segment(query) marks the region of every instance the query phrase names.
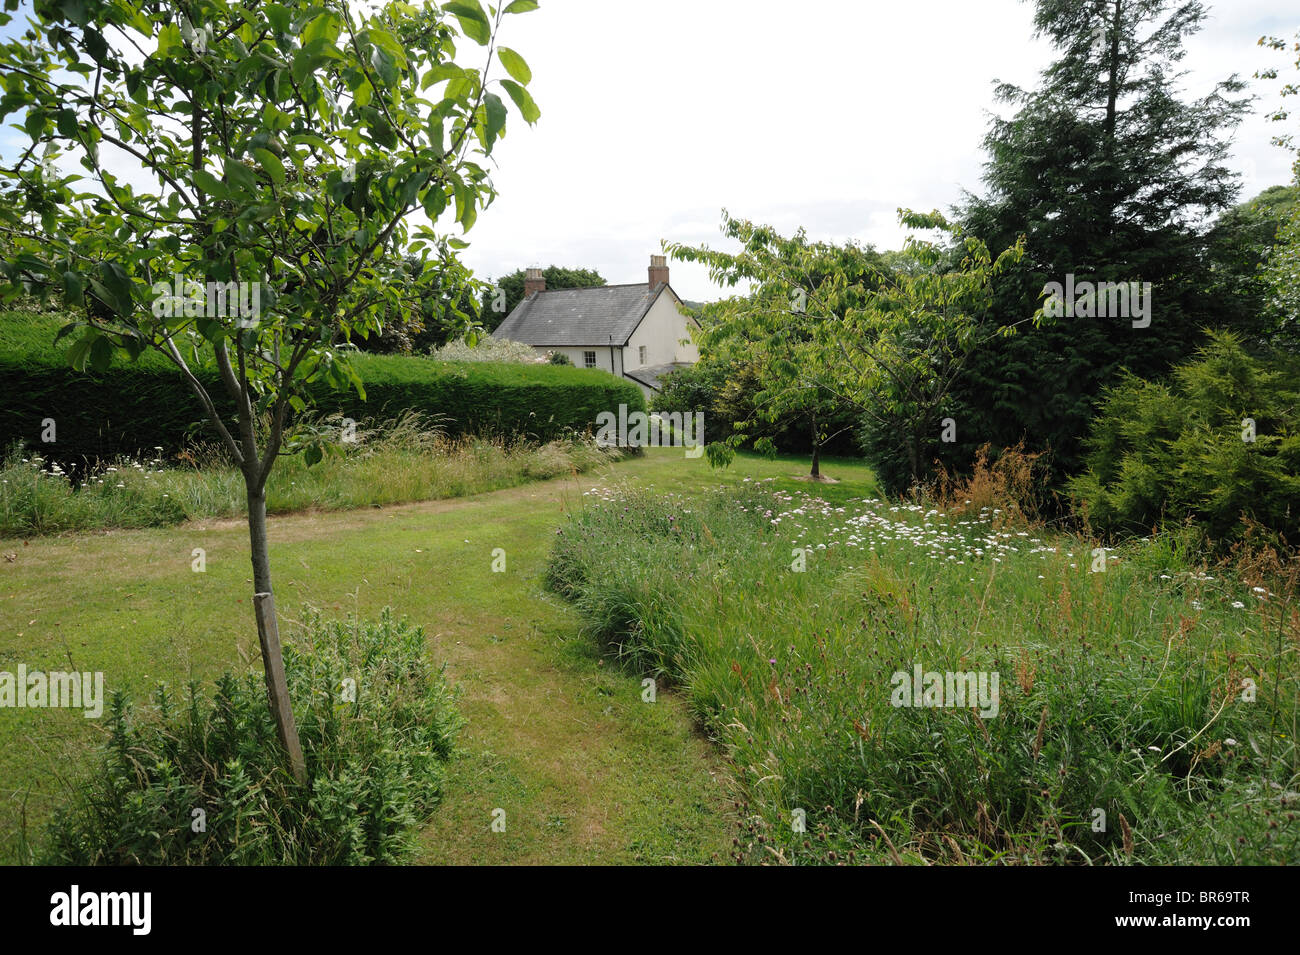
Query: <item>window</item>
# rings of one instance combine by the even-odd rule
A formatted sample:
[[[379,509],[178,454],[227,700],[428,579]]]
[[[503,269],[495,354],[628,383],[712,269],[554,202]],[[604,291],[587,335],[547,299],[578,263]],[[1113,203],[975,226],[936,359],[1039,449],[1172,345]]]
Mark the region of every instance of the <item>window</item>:
[[[584,366],[587,368],[596,368],[596,351],[584,351],[583,354]]]
[[[641,345],[638,350],[639,363],[642,366],[646,365],[647,361],[647,346]]]

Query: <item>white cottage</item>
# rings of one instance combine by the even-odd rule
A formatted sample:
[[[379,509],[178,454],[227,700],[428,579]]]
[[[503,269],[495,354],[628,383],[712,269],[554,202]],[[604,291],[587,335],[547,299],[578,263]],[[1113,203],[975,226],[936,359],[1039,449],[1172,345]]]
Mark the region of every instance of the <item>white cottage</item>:
[[[556,352],[566,354],[577,367],[598,368],[634,381],[648,398],[660,390],[660,378],[673,370],[699,361],[698,349],[691,339],[699,324],[680,310],[681,301],[670,286],[665,256],[651,256],[647,283],[572,289],[547,290],[541,268],[526,269],[524,298],[493,333],[494,337],[528,344],[541,353]]]

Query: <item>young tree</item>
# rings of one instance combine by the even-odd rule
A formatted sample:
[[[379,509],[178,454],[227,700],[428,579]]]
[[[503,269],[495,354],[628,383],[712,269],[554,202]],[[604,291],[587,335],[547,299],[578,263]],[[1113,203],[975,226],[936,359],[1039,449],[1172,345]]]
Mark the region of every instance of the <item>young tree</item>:
[[[997,97],[1016,109],[1010,119],[995,118],[986,139],[985,197],[969,200],[958,216],[967,230],[997,248],[1025,234],[1027,257],[1000,285],[993,317],[1021,315],[1039,299],[1046,283],[1066,280],[1152,283],[1150,325],[1136,327],[1122,317],[1069,318],[1038,334],[1001,341],[976,358],[960,393],[964,431],[974,447],[987,441],[1006,447],[1026,437],[1031,448],[1051,448],[1061,470],[1075,471],[1095,399],[1125,366],[1143,376],[1155,376],[1193,352],[1203,326],[1222,322],[1223,309],[1205,293],[1212,284],[1204,251],[1203,220],[1234,202],[1239,182],[1226,165],[1230,132],[1243,116],[1248,102],[1237,77],[1226,79],[1198,99],[1187,99],[1180,90],[1185,39],[1199,30],[1207,14],[1200,0],[1036,0],[1035,28],[1055,46],[1055,55],[1035,90],[1000,84]]]
[[[937,231],[960,242],[964,254],[956,267],[949,267],[945,246],[908,236],[905,251],[910,269],[886,272],[863,247],[809,242],[802,232],[784,239],[770,228],[730,217],[724,210],[724,234],[740,243],[741,252],[729,253],[678,244],[665,246],[674,259],[706,263],[715,282],[732,286],[743,280],[754,284],[753,295],[710,333],[723,338],[737,336],[752,342],[765,355],[765,366],[782,381],[772,392],[792,384],[808,389],[807,400],[794,390],[779,400],[813,406],[824,400],[850,407],[892,433],[906,451],[910,481],[923,480],[929,464],[924,451],[943,428],[938,414],[971,355],[993,337],[1011,335],[1027,320],[1041,321],[1042,312],[996,326],[980,322],[991,303],[992,281],[1024,255],[1020,240],[993,259],[984,243],[965,234],[938,213],[900,212],[900,221],[909,228]],[[712,461],[728,460],[726,448],[711,452]]]
[[[60,289],[73,304],[92,294],[107,310],[67,326],[73,365],[104,368],[116,351],[135,357],[152,347],[170,358],[187,381],[246,485],[256,619],[271,709],[291,772],[300,783],[308,778],[284,678],[267,543],[266,484],[294,413],[306,407],[313,383],[363,389],[336,343],[377,333],[382,310],[407,310],[419,284],[397,280],[403,253],[450,256],[462,243],[423,226],[411,235],[404,221],[420,208],[435,225],[446,209],[466,231],[494,194],[483,163],[504,131],[507,113],[502,90],[530,123],[539,113],[526,89],[530,70],[517,53],[496,43],[503,15],[537,8],[533,0],[485,9],[475,0],[417,7],[398,1],[365,12],[342,0],[245,5],[233,0],[186,0],[178,5],[138,0],[38,0],[26,32],[0,45],[0,117],[16,116],[31,142],[2,174],[22,190],[44,233],[38,244],[13,214],[3,223],[19,247],[3,266],[13,294],[24,280]],[[195,371],[200,362],[212,362],[236,414],[227,422]],[[79,176],[62,169],[59,158],[79,161]],[[495,60],[511,77],[488,81]]]
[[[811,455],[809,478],[820,481],[823,449],[856,426],[857,412],[852,403],[802,377],[799,353],[815,335],[810,325],[819,319],[796,302],[790,305],[786,334],[780,348],[773,350],[765,339],[752,337],[751,319],[773,306],[761,299],[774,293],[770,287],[759,286],[750,296],[731,298],[705,306],[709,317],[699,337],[702,373],[716,382],[709,413],[725,420],[705,433],[722,431],[725,446],[732,449],[749,443],[759,452],[774,454],[780,446],[807,446]],[[807,247],[802,233],[787,241],[791,247]],[[858,279],[870,282],[873,277],[861,267],[855,271]],[[853,253],[874,256],[872,250],[853,248]],[[787,303],[777,302],[774,307],[779,313]],[[812,276],[813,285],[826,276]]]

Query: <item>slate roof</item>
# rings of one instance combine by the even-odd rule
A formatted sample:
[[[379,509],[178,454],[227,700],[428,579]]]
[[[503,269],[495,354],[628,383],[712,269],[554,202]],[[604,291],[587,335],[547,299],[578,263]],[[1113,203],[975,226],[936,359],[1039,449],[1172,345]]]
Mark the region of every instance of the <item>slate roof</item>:
[[[624,376],[646,385],[657,391],[661,391],[661,379],[667,375],[682,368],[689,367],[688,363],[676,362],[644,367],[624,371]]]
[[[547,290],[535,293],[522,301],[493,333],[493,337],[538,346],[608,346],[625,344],[666,284],[650,289],[645,283],[588,288]]]

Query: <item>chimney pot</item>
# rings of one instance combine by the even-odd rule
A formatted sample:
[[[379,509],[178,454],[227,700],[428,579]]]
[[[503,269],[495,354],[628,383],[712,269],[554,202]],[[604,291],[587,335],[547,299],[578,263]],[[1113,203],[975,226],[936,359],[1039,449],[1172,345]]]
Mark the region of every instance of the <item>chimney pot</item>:
[[[669,280],[669,271],[666,261],[666,255],[651,255],[648,272],[648,286],[652,290],[660,284],[667,284]]]
[[[525,270],[524,293],[525,298],[530,297],[534,292],[546,291],[546,283],[543,271],[540,267],[530,267]]]

